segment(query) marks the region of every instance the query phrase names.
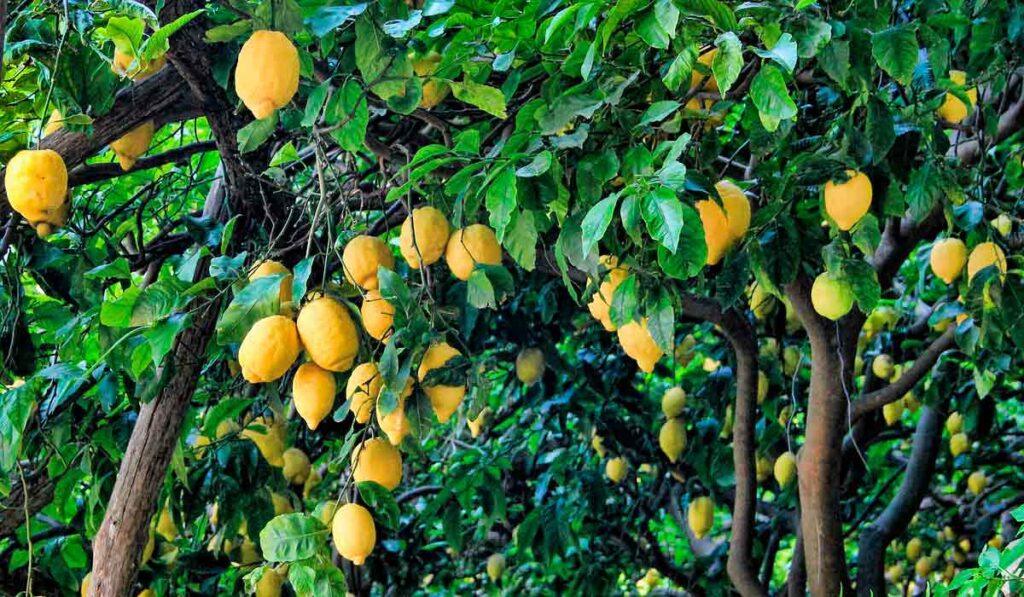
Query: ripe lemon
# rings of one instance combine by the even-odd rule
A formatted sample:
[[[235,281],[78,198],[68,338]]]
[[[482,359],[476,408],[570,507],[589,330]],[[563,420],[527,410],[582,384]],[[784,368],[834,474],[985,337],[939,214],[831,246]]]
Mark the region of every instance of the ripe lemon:
[[[965,244],[961,240],[954,238],[946,238],[935,242],[932,247],[930,258],[930,265],[933,273],[947,284],[952,283],[960,274],[967,260],[967,252]]]
[[[719,91],[718,83],[713,74],[705,74],[694,68],[691,73],[691,89],[696,88],[700,85],[702,90],[713,92]],[[705,52],[698,57],[698,62],[704,66],[710,71],[712,62],[717,52],[717,48],[713,48]]]
[[[906,555],[908,560],[917,560],[920,556],[922,552],[923,546],[922,542],[920,538],[914,537],[908,541],[905,550]]]
[[[152,590],[152,589],[148,588],[140,592],[136,597],[157,597],[156,593]]]
[[[145,63],[132,55],[115,49],[111,66],[111,70],[120,77],[127,78],[137,82],[147,79],[161,70],[165,66],[167,59],[165,54]]]
[[[64,224],[67,214],[68,173],[61,155],[52,150],[23,150],[18,152],[7,165],[5,176],[5,190],[12,209],[24,217],[36,230],[40,236],[46,236],[55,228]]]
[[[926,577],[932,572],[932,562],[930,558],[925,555],[917,560],[915,567],[916,574],[921,577]]]
[[[1006,273],[1007,265],[1005,254],[999,246],[992,242],[985,242],[976,246],[971,252],[967,264],[968,278],[969,282],[978,272],[985,268],[993,265],[997,267],[1001,276]]]
[[[290,500],[287,496],[275,492],[271,492],[271,499],[275,516],[294,512],[294,509]]]
[[[492,409],[489,407],[485,407],[480,411],[475,419],[467,420],[467,425],[473,438],[477,438],[486,426],[492,413]]]
[[[352,454],[353,470],[353,479],[358,483],[365,481],[375,481],[389,490],[393,490],[400,484],[402,476],[402,460],[400,452],[386,440],[381,438],[374,438],[365,441],[356,446]]]
[[[406,416],[405,409],[406,399],[412,394],[413,388],[413,381],[410,379],[401,395],[395,409],[386,415],[382,415],[381,408],[381,401],[377,400],[377,406],[376,411],[378,422],[382,431],[388,438],[392,445],[396,446],[400,445],[403,440],[411,431],[411,426]]]
[[[386,343],[393,330],[395,309],[377,290],[368,290],[365,295],[360,310],[364,328],[371,337],[379,341]]]
[[[960,432],[951,437],[949,446],[951,454],[955,457],[962,454],[970,449],[970,441],[966,433]]]
[[[48,136],[64,128],[64,119],[62,114],[59,109],[54,109],[52,112],[43,129],[44,136]]]
[[[446,249],[450,233],[450,228],[447,220],[441,211],[431,206],[415,208],[402,224],[399,240],[400,251],[407,263],[414,269],[419,269],[421,263],[428,266],[438,261]]]
[[[918,411],[921,406],[920,401],[914,396],[913,392],[909,392],[905,394],[902,400],[904,408],[909,412],[914,413]]]
[[[520,382],[530,386],[542,378],[546,366],[544,352],[537,348],[528,348],[521,351],[517,356],[515,364],[516,375]]]
[[[442,368],[450,359],[462,355],[459,351],[444,342],[431,345],[424,354],[417,372],[417,378],[430,401],[433,409],[440,423],[446,423],[462,402],[466,392],[465,385],[444,385],[438,384],[424,385],[424,381],[431,370]]]
[[[493,230],[482,224],[474,224],[455,231],[448,240],[445,255],[446,262],[454,275],[461,280],[468,280],[477,264],[500,265],[502,256],[501,249]]]
[[[311,465],[309,458],[302,450],[293,447],[286,450],[282,455],[283,461],[283,476],[291,484],[299,485],[304,484],[310,473]]]
[[[378,237],[367,235],[361,235],[354,238],[347,243],[343,251],[342,260],[343,267],[346,278],[349,282],[366,290],[377,289],[379,285],[378,276],[378,268],[383,267],[390,270],[394,269],[394,258],[386,242]]]
[[[841,183],[830,181],[824,185],[824,200],[826,212],[842,231],[849,230],[867,214],[871,206],[873,191],[871,181],[865,174],[852,170],[847,170],[848,180]]]
[[[92,573],[90,570],[86,575],[81,582],[80,589],[80,597],[87,597],[91,582]]]
[[[277,261],[269,260],[263,260],[248,274],[248,281],[252,281],[267,276],[277,274],[285,274],[284,278],[281,280],[279,298],[283,311],[284,305],[292,303],[293,277],[291,271],[285,266]]]
[[[977,101],[977,88],[972,88],[964,91],[970,101],[970,105],[965,104],[961,99],[950,93],[946,93],[943,102],[936,112],[940,119],[953,124],[959,124],[968,116],[973,109]],[[948,72],[950,80],[956,85],[961,87],[966,84],[966,72],[957,70],[952,70]]]
[[[430,78],[423,83],[421,100],[419,106],[424,109],[429,110],[438,105],[446,99],[450,92],[450,85],[442,79]]]
[[[798,347],[791,345],[785,347],[783,351],[783,365],[784,373],[787,377],[791,377],[796,373],[797,369],[801,362],[802,356]]]
[[[288,318],[280,315],[275,315],[258,320],[244,337],[239,349],[238,361],[244,378],[251,383],[262,383],[275,381],[285,374],[298,357],[299,351],[299,338],[295,322]]]
[[[616,327],[610,320],[610,306],[615,289],[629,276],[628,267],[624,265],[620,266],[617,258],[609,255],[599,257],[601,265],[610,270],[605,279],[601,284],[588,305],[588,309],[593,317],[602,323],[603,327],[608,331],[615,331]]]
[[[256,119],[263,119],[269,117],[276,110],[288,104],[298,89],[300,65],[298,50],[282,32],[261,30],[254,32],[242,47],[239,53],[235,73],[235,89],[237,94]]]
[[[357,329],[349,312],[345,306],[331,298],[323,296],[308,303],[301,309],[296,322],[299,336],[308,356],[320,367],[329,371],[342,372],[351,368],[358,353],[359,346]]]
[[[617,457],[608,460],[605,467],[605,472],[608,479],[617,484],[624,480],[628,472],[628,463],[624,457]]]
[[[488,557],[486,565],[486,571],[488,576],[492,582],[497,582],[499,578],[503,575],[506,568],[506,559],[504,555],[496,553]]]
[[[351,411],[357,422],[364,424],[368,421],[378,398],[382,387],[382,378],[376,364],[372,362],[359,364],[353,370],[346,385],[346,397],[349,402]]]
[[[268,568],[264,572],[262,576],[256,585],[255,592],[256,597],[280,597],[282,590],[282,586],[284,582],[284,577],[273,569]]]
[[[811,301],[816,312],[820,315],[834,321],[839,319],[846,315],[852,308],[854,300],[853,290],[849,283],[843,278],[830,272],[824,272],[815,279],[811,291]]]
[[[604,438],[595,432],[592,433],[591,440],[591,446],[600,458],[604,458],[607,452],[606,448],[604,446]]]
[[[957,412],[953,412],[948,417],[945,423],[945,429],[952,435],[960,434],[963,429],[963,417]]]
[[[713,526],[714,518],[714,504],[710,497],[703,496],[693,499],[690,503],[688,509],[688,524],[692,532],[699,540],[706,536]]]
[[[729,223],[724,211],[718,203],[710,199],[695,202],[703,227],[707,252],[706,265],[714,265],[719,263],[731,245],[732,239]]]
[[[675,386],[667,390],[664,394],[661,401],[661,408],[663,413],[666,418],[671,418],[680,416],[685,408],[686,400],[686,394],[682,387]]]
[[[652,372],[656,363],[664,353],[656,343],[649,332],[647,317],[640,321],[631,321],[617,330],[618,340],[625,353],[636,361],[640,369],[646,372]]]
[[[895,370],[895,366],[891,357],[886,354],[880,354],[873,359],[872,364],[872,371],[875,376],[883,380],[887,380],[893,377]]]
[[[755,462],[756,478],[759,483],[765,482],[773,473],[773,464],[769,459],[762,455],[758,455]]]
[[[165,540],[172,543],[178,536],[179,532],[171,514],[169,506],[169,502],[165,502],[158,516],[157,523],[155,528],[156,532]]]
[[[270,465],[277,467],[284,467],[283,455],[286,431],[283,424],[278,423],[272,419],[268,419],[264,417],[257,417],[251,423],[252,427],[248,426],[241,432],[240,436],[253,442]],[[263,427],[264,431],[256,430],[255,426]]]
[[[769,379],[765,373],[759,370],[758,373],[758,380],[756,400],[758,405],[762,404],[767,397],[770,387]]]
[[[338,508],[334,515],[332,523],[332,535],[334,544],[339,554],[353,562],[356,566],[361,566],[376,544],[376,530],[371,514],[367,509],[360,505],[352,503],[347,503]]]
[[[155,125],[153,121],[147,121],[111,143],[110,148],[115,154],[123,171],[128,171],[133,167],[138,158],[148,150],[155,131]]]
[[[684,424],[680,418],[669,418],[662,426],[659,432],[659,447],[672,463],[676,463],[687,445],[687,438]]]
[[[982,471],[974,471],[969,477],[967,483],[969,491],[976,496],[981,494],[987,486],[988,480],[987,476]]]
[[[715,183],[715,188],[722,200],[722,204],[726,216],[730,237],[730,245],[734,244],[743,238],[749,228],[751,219],[751,208],[749,200],[741,189],[731,181],[723,180]]]
[[[337,389],[334,377],[332,373],[321,368],[314,363],[304,363],[296,370],[292,385],[293,399],[296,411],[305,422],[310,430],[315,430],[323,419],[329,415],[333,408]]]
[[[796,456],[792,452],[786,451],[776,459],[773,468],[774,476],[780,487],[784,489],[789,486],[797,474]]]
[[[755,317],[759,321],[763,321],[774,312],[777,302],[773,296],[759,284],[755,282],[750,289],[750,298],[749,302],[751,310]]]
[[[1008,237],[1012,231],[1013,225],[1013,220],[1008,215],[1004,213],[991,220],[990,225],[1004,238]]]
[[[900,400],[891,402],[883,406],[883,417],[887,425],[891,426],[900,421],[904,412],[904,403]]]

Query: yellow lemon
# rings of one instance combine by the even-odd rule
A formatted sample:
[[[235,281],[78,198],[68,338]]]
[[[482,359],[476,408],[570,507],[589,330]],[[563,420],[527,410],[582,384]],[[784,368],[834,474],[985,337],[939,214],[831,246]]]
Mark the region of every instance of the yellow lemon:
[[[967,252],[965,244],[961,240],[954,238],[946,238],[935,242],[932,247],[930,258],[930,265],[933,273],[947,284],[952,283],[960,274],[967,260]]]
[[[81,582],[80,589],[80,597],[87,597],[91,582],[92,573],[90,570],[86,575]]]
[[[649,331],[647,317],[639,321],[631,321],[617,330],[618,340],[625,353],[636,361],[640,369],[646,372],[652,372],[656,363],[663,356],[663,351],[655,342]]]
[[[241,48],[238,57],[235,72],[235,89],[237,94],[256,119],[263,119],[268,117],[278,109],[288,104],[298,89],[300,65],[298,51],[286,35],[276,31],[260,30],[254,32]]]
[[[276,516],[294,512],[294,509],[289,498],[286,496],[273,491],[271,494],[271,499],[275,515]]]
[[[400,452],[386,440],[381,438],[374,438],[365,441],[355,447],[352,454],[353,476],[355,482],[373,481],[383,486],[389,490],[393,490],[400,484],[402,476],[402,460]]]
[[[688,524],[692,532],[699,540],[706,536],[713,526],[714,518],[714,504],[710,497],[703,496],[693,499],[690,503],[688,509]]]
[[[442,79],[434,78],[429,78],[422,84],[422,95],[419,107],[428,110],[440,104],[450,94],[450,85]]]
[[[811,291],[811,301],[816,312],[820,315],[834,321],[843,317],[852,309],[854,298],[852,287],[845,279],[830,272],[824,272],[815,279]]]
[[[446,262],[454,275],[461,280],[468,280],[477,264],[494,265],[500,265],[502,255],[500,246],[492,229],[482,224],[474,224],[455,231],[448,240],[445,255]]]
[[[791,345],[785,347],[783,351],[783,364],[784,374],[788,377],[792,377],[795,373],[802,359],[799,349],[795,346]]]
[[[741,189],[731,181],[723,180],[715,183],[715,188],[721,198],[727,221],[730,237],[730,244],[734,244],[744,237],[749,228],[751,219],[751,208],[749,200]]]
[[[915,564],[915,571],[918,576],[922,577],[926,577],[932,572],[932,562],[930,558],[924,555],[923,557],[919,558]]]
[[[447,220],[441,211],[431,206],[415,208],[402,224],[399,240],[400,252],[412,269],[419,269],[421,264],[428,266],[438,261],[446,249],[450,233],[450,228]]]
[[[285,374],[298,357],[299,351],[299,338],[295,322],[288,318],[280,315],[275,315],[258,320],[251,328],[240,345],[238,359],[244,378],[251,383],[262,383],[275,381]]]
[[[506,559],[504,555],[496,553],[488,557],[486,565],[486,571],[488,576],[492,582],[497,582],[499,578],[503,575],[506,568]]]
[[[725,213],[718,203],[710,199],[695,202],[703,227],[707,250],[706,265],[714,265],[719,263],[731,245],[732,240],[730,227]]]
[[[969,281],[979,272],[986,267],[993,266],[997,267],[1001,276],[1006,273],[1007,263],[1005,255],[1003,251],[999,246],[992,242],[985,242],[976,246],[971,252],[967,263],[968,279]]]
[[[904,412],[904,405],[902,401],[898,400],[884,405],[883,408],[883,417],[887,425],[891,426],[900,421]]]
[[[394,270],[394,258],[385,241],[378,237],[367,235],[360,235],[349,241],[345,246],[342,257],[342,263],[345,276],[349,282],[366,290],[377,289],[379,285],[378,276],[378,268],[383,267],[389,270]]]
[[[960,433],[963,429],[963,417],[957,412],[953,412],[948,417],[945,423],[946,430],[952,435]]]
[[[123,78],[128,78],[134,81],[141,81],[146,79],[160,71],[166,64],[167,59],[166,55],[162,55],[150,61],[144,63],[139,59],[132,55],[115,49],[112,61],[111,68],[112,72]]]
[[[617,484],[624,480],[628,472],[628,463],[624,457],[617,457],[608,460],[605,467],[605,472],[608,479]]]
[[[386,342],[393,330],[395,309],[377,290],[368,290],[365,295],[360,310],[364,328],[371,337],[379,341]]]
[[[537,382],[543,375],[546,365],[543,351],[537,348],[528,348],[521,351],[517,356],[515,364],[516,375],[520,382],[530,386]]]
[[[338,508],[334,515],[332,523],[332,533],[333,541],[338,553],[358,566],[362,565],[375,546],[376,540],[375,524],[369,511],[361,505],[351,503],[347,503]]]
[[[826,212],[842,231],[849,230],[867,214],[871,206],[873,191],[871,181],[865,174],[852,170],[847,170],[848,180],[839,184],[829,180],[824,186],[824,200]]]
[[[982,494],[988,483],[988,478],[982,471],[974,471],[969,477],[967,483],[969,491],[976,496]]]
[[[485,407],[480,411],[475,419],[469,420],[467,421],[467,425],[473,438],[477,438],[487,424],[492,413],[492,409],[489,407]]]
[[[304,363],[296,370],[292,385],[293,399],[296,411],[305,422],[310,430],[315,430],[318,426],[332,411],[337,390],[334,375],[313,363]]]
[[[351,411],[357,422],[364,424],[368,421],[378,398],[382,387],[382,378],[376,364],[372,362],[359,364],[353,370],[346,385],[346,397],[349,402]]]
[[[918,559],[922,553],[923,545],[920,538],[915,537],[908,541],[905,550],[907,559],[913,561]]]
[[[699,87],[703,90],[710,92],[717,92],[719,89],[717,81],[713,74],[705,74],[694,68],[691,73],[691,89]],[[717,48],[713,48],[699,55],[698,62],[710,71],[712,62],[717,52]]]
[[[990,221],[990,225],[1004,238],[1008,237],[1012,231],[1013,225],[1013,220],[1006,214],[1001,214]]]
[[[43,129],[44,136],[48,136],[64,128],[64,119],[62,114],[59,109],[54,109],[52,112]]]
[[[872,364],[872,371],[875,376],[886,381],[894,376],[895,366],[891,357],[886,354],[880,354],[873,359]]]
[[[949,446],[951,454],[955,457],[962,454],[970,449],[970,441],[966,433],[960,432],[951,437]]]
[[[595,431],[591,437],[591,446],[600,458],[604,458],[607,452],[604,446],[604,438]]]
[[[302,450],[293,447],[284,451],[282,456],[283,462],[283,468],[282,472],[285,479],[291,484],[300,485],[304,484],[310,473],[311,469],[311,464],[309,458]]]
[[[767,458],[762,455],[758,455],[755,462],[756,477],[758,482],[761,483],[765,482],[773,473],[773,463]]]
[[[111,143],[110,148],[115,154],[123,171],[127,171],[131,169],[139,157],[146,153],[152,140],[155,130],[155,125],[153,121],[147,121]]]
[[[411,426],[405,414],[405,403],[407,398],[412,394],[413,388],[413,383],[410,379],[399,398],[398,403],[394,410],[390,412],[386,415],[382,415],[381,406],[381,401],[377,400],[377,406],[376,411],[378,422],[382,431],[388,438],[392,445],[400,445],[403,440],[411,431]]]
[[[659,447],[672,463],[676,463],[687,445],[687,438],[684,424],[680,418],[669,418],[662,426],[659,433]]]
[[[170,511],[170,507],[169,501],[164,504],[159,513],[155,530],[165,540],[172,543],[178,536],[179,532]]]
[[[686,401],[686,394],[682,387],[675,386],[667,390],[664,394],[661,401],[661,408],[663,413],[666,418],[672,418],[681,415],[685,407]]]
[[[444,342],[431,345],[424,354],[417,372],[417,378],[424,392],[429,398],[434,411],[441,423],[446,423],[462,402],[466,392],[465,385],[423,384],[431,370],[442,368],[449,360],[462,355],[459,351]]]
[[[280,597],[282,590],[282,586],[284,582],[284,577],[273,569],[268,568],[264,572],[260,579],[256,584],[255,593],[256,597]]]
[[[773,296],[759,284],[755,282],[750,289],[750,298],[749,302],[751,310],[757,320],[763,321],[774,312],[777,302]]]
[[[773,466],[773,470],[774,476],[780,487],[784,489],[789,486],[797,474],[796,456],[791,452],[787,451],[778,457]]]
[[[152,589],[148,588],[140,592],[136,597],[157,597],[156,593],[152,590]]]
[[[977,88],[972,88],[964,91],[970,101],[970,105],[965,104],[962,100],[953,94],[949,93],[945,93],[943,102],[936,112],[940,119],[953,124],[959,124],[969,115],[977,101]],[[966,84],[966,72],[957,70],[952,70],[948,72],[950,80],[957,86],[962,87]]]
[[[606,255],[600,258],[600,264],[610,270],[589,303],[588,308],[592,316],[600,322],[607,331],[615,331],[616,327],[610,320],[610,307],[614,290],[629,277],[628,267],[624,265],[620,266],[617,257]]]
[[[329,371],[342,372],[351,368],[358,353],[359,346],[357,329],[348,310],[345,306],[331,298],[323,296],[308,303],[301,309],[296,322],[299,336],[307,354],[318,366]]]
[[[265,431],[260,431],[253,427],[248,426],[241,432],[240,436],[253,442],[270,465],[281,468],[284,464],[283,456],[286,431],[284,425],[263,417],[256,417],[250,425],[263,427]]]
[[[52,150],[21,150],[7,164],[5,175],[5,190],[12,209],[24,217],[36,230],[42,236],[46,236],[55,228],[64,224],[67,214],[68,173],[61,155]]]
[[[767,397],[770,388],[770,384],[768,376],[764,372],[759,370],[758,372],[757,399],[757,404],[762,404]]]
[[[285,304],[290,304],[292,301],[293,277],[291,271],[285,266],[277,261],[269,260],[263,260],[249,274],[248,279],[250,282],[260,278],[276,274],[285,274],[281,281],[280,286],[279,298],[283,312]]]

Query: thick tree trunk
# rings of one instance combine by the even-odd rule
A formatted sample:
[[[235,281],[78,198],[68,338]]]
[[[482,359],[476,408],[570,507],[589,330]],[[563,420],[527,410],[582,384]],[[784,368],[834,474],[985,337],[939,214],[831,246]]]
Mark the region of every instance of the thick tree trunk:
[[[895,497],[877,519],[866,526],[860,536],[857,582],[857,594],[866,597],[885,594],[885,554],[888,544],[906,530],[927,491],[934,472],[936,458],[941,447],[941,442],[944,413],[932,407],[924,407],[915,432],[911,455],[902,484]]]

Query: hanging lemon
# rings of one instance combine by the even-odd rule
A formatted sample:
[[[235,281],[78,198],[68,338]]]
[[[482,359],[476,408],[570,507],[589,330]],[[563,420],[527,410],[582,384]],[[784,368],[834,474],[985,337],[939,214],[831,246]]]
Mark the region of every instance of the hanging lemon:
[[[239,53],[235,73],[235,89],[237,94],[256,119],[264,119],[271,115],[278,109],[288,104],[298,90],[300,66],[298,50],[282,32],[263,30],[254,32],[242,47]]]

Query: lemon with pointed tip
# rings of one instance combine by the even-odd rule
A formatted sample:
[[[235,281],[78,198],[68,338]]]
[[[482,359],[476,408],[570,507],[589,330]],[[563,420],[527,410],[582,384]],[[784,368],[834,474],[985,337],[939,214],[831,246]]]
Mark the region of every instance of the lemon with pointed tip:
[[[604,446],[604,438],[595,431],[591,437],[591,446],[600,458],[604,458],[607,452],[606,448]]]
[[[311,464],[307,455],[300,449],[293,447],[284,451],[282,456],[283,462],[282,472],[284,477],[290,484],[299,485],[304,484],[310,473],[311,469]]]
[[[240,345],[238,359],[244,378],[251,383],[260,383],[273,382],[285,374],[299,356],[299,336],[295,323],[290,318],[279,315],[273,315],[259,320],[252,326]]]
[[[376,543],[376,531],[373,519],[369,511],[361,505],[351,503],[347,503],[338,508],[334,515],[332,522],[332,536],[335,547],[341,556],[351,561],[357,566],[361,566],[373,550]]]
[[[883,406],[883,418],[888,426],[892,426],[900,421],[904,412],[904,405],[902,401],[898,400],[893,402],[888,403]]]
[[[374,481],[389,490],[393,490],[400,484],[402,476],[402,460],[400,452],[386,440],[381,438],[374,438],[365,441],[355,447],[352,454],[353,470],[353,479],[358,483],[365,481]]]
[[[268,276],[278,274],[284,274],[279,286],[279,300],[282,306],[282,315],[286,304],[292,303],[293,277],[291,271],[285,266],[279,262],[272,260],[263,260],[249,273],[248,278],[249,282]]]
[[[984,472],[980,471],[974,471],[969,477],[967,483],[969,491],[976,496],[980,495],[986,487],[988,483],[988,479]]]
[[[853,170],[847,170],[846,174],[848,178],[845,182],[828,181],[824,186],[823,191],[825,208],[828,215],[836,224],[840,230],[847,231],[854,227],[868,212],[872,203],[873,191],[871,182],[866,174]]]
[[[961,432],[953,435],[950,439],[949,448],[952,455],[956,457],[966,452],[970,449],[970,441],[968,437],[965,433]]]
[[[407,418],[405,411],[405,407],[406,399],[412,394],[413,388],[413,381],[410,379],[402,393],[395,408],[386,414],[382,413],[382,401],[377,399],[376,413],[379,425],[382,431],[388,438],[392,445],[396,446],[400,445],[403,440],[411,431],[411,426]]]
[[[134,81],[139,82],[152,76],[161,70],[166,64],[167,58],[165,53],[149,61],[144,61],[132,54],[115,49],[115,51],[112,59],[111,70],[120,77],[124,78],[128,78]]]
[[[257,417],[240,433],[241,437],[251,441],[256,445],[261,454],[270,465],[277,467],[283,467],[284,463],[283,459],[285,432],[284,426],[271,419],[263,417]],[[256,427],[263,427],[262,431]]]
[[[995,549],[1003,549],[1005,542],[1001,534],[995,534],[987,543],[987,545]]]
[[[523,350],[517,355],[515,366],[517,379],[526,385],[530,386],[537,382],[543,376],[546,366],[544,352],[538,348],[528,348]]]
[[[110,148],[115,154],[123,171],[131,170],[137,160],[148,150],[155,131],[155,125],[153,121],[147,121],[116,140],[110,143]]]
[[[691,531],[699,539],[703,539],[713,527],[714,517],[714,504],[710,497],[702,496],[691,500],[688,509],[687,521]]]
[[[354,322],[347,308],[336,300],[326,296],[322,296],[302,306],[296,322],[299,337],[309,358],[323,369],[336,372],[343,372],[351,369],[359,349],[358,333]]]
[[[506,568],[506,560],[505,556],[499,553],[495,553],[488,557],[486,564],[486,572],[491,581],[496,583],[500,579],[504,573]]]
[[[332,373],[321,368],[314,363],[304,363],[297,369],[293,379],[292,387],[293,399],[296,411],[305,422],[310,430],[316,430],[321,421],[332,411],[336,393],[336,383]]]
[[[695,202],[704,231],[705,241],[707,251],[706,260],[706,265],[715,265],[721,261],[730,246],[732,239],[730,226],[725,212],[718,203],[710,199]]]
[[[963,417],[959,412],[953,411],[948,417],[945,423],[946,430],[952,435],[960,433],[963,429]]]
[[[284,577],[272,568],[267,568],[257,583],[255,589],[255,593],[256,597],[280,597],[284,581]]]
[[[399,243],[400,253],[412,269],[419,269],[421,264],[429,266],[438,261],[446,250],[450,234],[450,226],[444,214],[436,208],[431,206],[424,206],[413,210],[403,223],[400,230]]]
[[[605,467],[605,472],[608,479],[617,484],[623,481],[627,475],[629,466],[627,460],[622,457],[616,457],[608,460]]]
[[[923,544],[920,538],[914,537],[908,541],[905,550],[905,552],[907,559],[913,561],[918,559],[921,555],[923,548]]]
[[[92,573],[90,570],[82,580],[80,587],[80,597],[87,597],[91,583]]]
[[[271,492],[271,499],[275,516],[295,512],[290,499],[286,496],[276,492]]]
[[[922,556],[915,564],[915,571],[918,576],[923,577],[927,577],[931,573],[933,565],[930,557],[926,556]]]
[[[780,487],[786,489],[797,475],[797,465],[795,456],[792,452],[788,451],[778,457],[773,466],[773,474]]]
[[[1005,255],[1002,249],[996,244],[992,242],[985,242],[976,246],[971,252],[967,262],[968,281],[986,267],[994,266],[998,269],[1001,278],[1006,273],[1007,263]]]
[[[60,110],[55,108],[52,112],[45,125],[44,124],[43,133],[44,137],[52,134],[64,128],[64,119]]]
[[[977,88],[972,88],[964,91],[969,101],[969,105],[964,103],[962,99],[949,92],[945,93],[943,102],[936,111],[937,115],[944,121],[954,124],[959,124],[971,113],[977,101],[977,96],[978,92]],[[966,72],[958,70],[949,70],[949,78],[957,87],[962,87],[966,85]]]
[[[467,420],[467,425],[473,438],[477,438],[486,426],[492,413],[492,409],[489,407],[485,407],[480,411],[475,419]]]
[[[749,200],[743,191],[735,184],[727,180],[715,182],[715,189],[722,200],[722,204],[726,217],[730,239],[730,244],[734,244],[744,237],[749,228],[751,220],[751,208]]]
[[[417,378],[424,392],[428,397],[439,422],[446,423],[462,402],[466,392],[465,384],[454,385],[439,383],[425,383],[431,371],[443,368],[449,361],[461,356],[460,352],[445,342],[439,342],[430,346],[424,354],[417,372]]]
[[[677,418],[669,418],[662,426],[659,432],[659,446],[670,462],[676,463],[687,445],[687,439],[685,425],[681,419]]]
[[[709,92],[717,92],[719,89],[717,81],[713,74],[706,74],[694,68],[691,73],[691,89],[699,88]],[[713,48],[699,55],[698,62],[705,67],[710,72],[713,60],[719,49]]]
[[[663,395],[661,402],[661,408],[663,413],[666,418],[670,418],[677,417],[682,414],[686,404],[686,394],[682,387],[676,386],[667,390]]]
[[[8,201],[12,209],[26,219],[36,230],[40,236],[45,236],[65,223],[67,216],[68,174],[63,158],[53,150],[20,150],[7,164],[5,175],[5,188]]]
[[[453,232],[447,243],[445,255],[446,262],[453,274],[459,279],[465,281],[469,279],[477,264],[490,265],[500,265],[502,256],[501,248],[493,230],[484,224],[474,224]]]
[[[235,90],[237,94],[256,119],[262,120],[270,116],[278,109],[288,104],[298,90],[300,66],[298,49],[282,32],[263,30],[258,30],[244,43],[239,53],[235,70]]]
[[[616,327],[610,320],[610,307],[613,295],[618,286],[629,277],[629,271],[627,266],[619,264],[618,258],[610,255],[604,255],[599,258],[599,263],[609,270],[604,280],[599,284],[598,289],[588,304],[588,308],[592,316],[600,322],[607,331],[615,331]]]
[[[811,293],[812,306],[818,314],[831,320],[835,321],[846,315],[853,308],[854,296],[852,286],[844,278],[830,272],[825,272],[817,276],[812,286]]]
[[[377,289],[367,291],[361,304],[360,311],[364,329],[372,338],[385,343],[393,331],[395,311],[394,307],[382,296]]]
[[[178,536],[179,532],[170,511],[169,502],[165,502],[158,516],[157,523],[155,528],[156,532],[166,541],[173,542]]]
[[[371,361],[359,365],[354,368],[348,380],[346,388],[346,397],[350,405],[350,410],[357,422],[364,424],[368,422],[383,385],[382,379],[377,365]]]
[[[648,319],[644,318],[639,321],[631,321],[618,329],[617,334],[620,345],[627,356],[635,360],[642,371],[652,372],[657,362],[663,355],[663,351],[654,340],[648,328]]]
[[[961,273],[967,261],[967,252],[966,245],[958,238],[947,238],[936,241],[933,245],[930,256],[930,266],[934,274],[946,284],[952,283]]]
[[[368,235],[359,235],[350,240],[345,246],[342,256],[343,271],[347,280],[351,283],[365,290],[377,289],[379,287],[378,272],[380,267],[390,270],[394,269],[394,257],[386,242],[379,237]]]
[[[998,232],[1001,237],[1005,238],[1009,236],[1012,231],[1013,225],[1013,220],[1006,214],[1001,214],[990,221],[990,225]]]
[[[755,462],[756,479],[760,483],[765,482],[773,473],[773,464],[769,459],[762,455],[758,455]]]

